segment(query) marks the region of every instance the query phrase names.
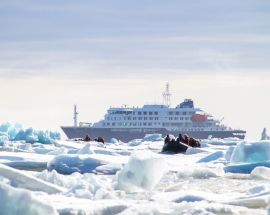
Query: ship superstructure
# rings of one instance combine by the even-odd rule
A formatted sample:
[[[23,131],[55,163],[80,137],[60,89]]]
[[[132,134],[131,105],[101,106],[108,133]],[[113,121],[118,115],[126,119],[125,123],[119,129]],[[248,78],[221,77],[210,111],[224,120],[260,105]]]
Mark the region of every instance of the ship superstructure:
[[[205,112],[199,108],[195,108],[193,100],[189,99],[186,99],[175,107],[170,107],[170,98],[171,94],[169,91],[169,84],[167,83],[165,92],[163,94],[163,104],[149,104],[142,107],[129,107],[125,105],[121,107],[110,107],[102,120],[93,124],[87,123],[79,123],[79,126],[76,126],[77,122],[77,110],[75,106],[74,111],[74,126],[62,126],[63,130],[69,138],[74,138],[83,137],[87,134],[94,137],[101,136],[107,141],[111,138],[116,138],[125,141],[129,141],[133,139],[142,138],[147,134],[154,133],[160,133],[164,136],[170,133],[176,136],[180,133],[185,133],[196,138],[208,138],[209,136],[221,138],[230,137],[237,137],[243,139],[246,132],[242,130],[236,130],[223,125],[211,115]]]

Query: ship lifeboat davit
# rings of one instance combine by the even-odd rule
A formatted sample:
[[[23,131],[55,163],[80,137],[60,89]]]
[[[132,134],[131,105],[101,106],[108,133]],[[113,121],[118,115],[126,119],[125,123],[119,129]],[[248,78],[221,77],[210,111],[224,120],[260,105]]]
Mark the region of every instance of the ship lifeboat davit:
[[[194,122],[203,122],[207,120],[207,116],[202,114],[194,114],[191,119],[193,123]]]

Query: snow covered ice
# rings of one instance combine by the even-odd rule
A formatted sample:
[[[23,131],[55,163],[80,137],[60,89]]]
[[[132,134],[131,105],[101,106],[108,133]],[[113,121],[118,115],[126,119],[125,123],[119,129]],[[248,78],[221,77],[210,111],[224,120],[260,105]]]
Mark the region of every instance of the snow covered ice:
[[[0,167],[0,214],[90,214],[226,214],[269,214],[270,209],[270,169],[267,165],[270,159],[270,142],[266,140],[255,142],[245,141],[234,139],[212,139],[202,140],[202,148],[191,148],[184,154],[169,155],[160,153],[163,145],[163,140],[160,135],[149,135],[144,139],[140,139],[125,143],[113,140],[108,143],[102,144],[95,142],[66,141],[52,135],[48,132],[40,133],[43,140],[49,137],[54,141],[40,141],[39,136],[34,129],[25,130],[18,126],[5,125],[1,126]],[[22,129],[27,135],[23,138],[15,138]]]

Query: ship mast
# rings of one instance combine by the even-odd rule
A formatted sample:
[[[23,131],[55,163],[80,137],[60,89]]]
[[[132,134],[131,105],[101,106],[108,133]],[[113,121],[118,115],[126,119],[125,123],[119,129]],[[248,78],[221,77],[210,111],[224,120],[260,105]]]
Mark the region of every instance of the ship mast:
[[[78,116],[77,107],[75,103],[74,108],[74,117],[73,115],[74,123],[74,127],[77,127],[78,125]]]
[[[163,104],[169,107],[170,107],[171,103],[170,96],[171,98],[171,94],[169,90],[169,84],[167,81],[166,86],[165,91],[164,91],[162,95],[163,95]]]

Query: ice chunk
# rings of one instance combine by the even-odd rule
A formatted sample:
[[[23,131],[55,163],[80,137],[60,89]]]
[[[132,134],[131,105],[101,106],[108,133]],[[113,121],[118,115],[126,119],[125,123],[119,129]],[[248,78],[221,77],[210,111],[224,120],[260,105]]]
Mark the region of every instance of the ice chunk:
[[[243,142],[238,144],[234,150],[231,157],[230,161],[232,164],[243,163],[252,163],[265,162],[270,160],[270,141],[261,141],[257,142]]]
[[[90,149],[92,148],[89,147],[91,147],[90,143],[87,143],[86,145],[79,150],[78,149],[77,154],[94,154],[94,151]]]
[[[135,139],[128,142],[129,147],[130,146],[138,146],[142,144],[142,140],[140,139]]]
[[[213,168],[201,167],[197,167],[192,170],[184,169],[180,171],[178,171],[178,175],[177,173],[178,178],[182,178],[193,177],[195,179],[206,179],[214,177],[218,177],[224,174],[224,173],[223,169],[219,168]]]
[[[98,166],[95,170],[96,173],[101,173],[105,175],[110,175],[117,174],[115,173],[123,168],[123,165],[121,164],[108,164],[106,165]]]
[[[142,151],[136,153],[131,156],[128,162],[121,171],[118,172],[117,177],[117,183],[116,188],[124,190],[130,192],[135,192],[143,190],[149,190],[153,189],[167,170],[167,165],[164,159],[156,154],[150,151]]]
[[[42,202],[34,197],[32,193],[26,190],[11,187],[11,186],[1,183],[0,184],[0,207],[1,209],[0,214],[11,214],[9,215],[15,214],[26,215],[47,214],[54,215],[58,214],[56,210],[50,205],[47,203]]]
[[[224,168],[225,172],[239,173],[243,173],[247,174],[251,172],[254,168],[259,166],[270,167],[270,141],[260,141],[258,142],[243,142],[239,143],[233,151],[233,152],[230,159],[230,164]]]
[[[65,190],[61,188],[52,184],[45,182],[39,179],[27,174],[20,171],[4,165],[2,164],[0,164],[0,175],[4,177],[9,179],[13,185],[23,188],[29,189],[35,191],[42,191],[50,194],[62,192]]]
[[[249,163],[243,163],[235,164],[231,164],[223,168],[225,172],[238,173],[247,174],[251,173],[252,170],[257,167],[261,166],[268,167],[270,168],[270,161],[264,161],[266,162]]]
[[[6,143],[9,139],[7,135],[3,133],[0,133],[0,145],[2,145]]]
[[[60,156],[56,156],[53,160],[48,163],[48,169],[51,170],[55,169],[58,173],[65,174],[71,174],[75,172],[83,173],[92,172],[96,167],[107,164],[108,163],[104,161],[96,158],[88,157],[77,155],[58,155]]]
[[[196,162],[198,163],[202,163],[214,161],[224,157],[224,152],[222,151],[217,151],[203,158]]]
[[[225,157],[226,161],[230,162],[231,157],[233,152],[235,148],[235,146],[231,146],[226,150]]]
[[[158,141],[162,141],[163,140],[162,135],[163,134],[146,134],[143,140],[144,141],[153,141],[151,142]]]
[[[270,138],[270,137],[267,133],[266,128],[264,128],[261,135],[261,140],[269,140]]]
[[[189,155],[200,153],[206,152],[206,151],[200,148],[196,148],[190,147],[186,150],[186,154]]]
[[[111,141],[110,139],[109,143],[114,144],[118,144],[120,142],[115,138],[111,138]]]
[[[270,177],[270,168],[265,167],[261,166],[258,166],[260,167],[256,167],[255,170],[254,168],[250,174],[251,177],[257,179],[268,179],[269,181]]]

